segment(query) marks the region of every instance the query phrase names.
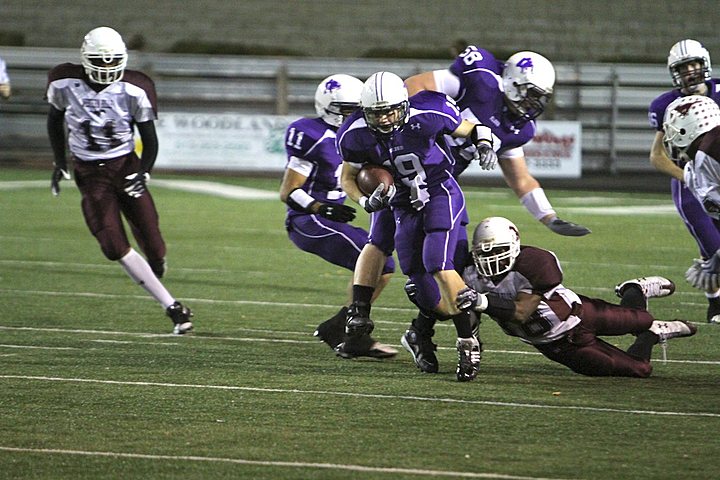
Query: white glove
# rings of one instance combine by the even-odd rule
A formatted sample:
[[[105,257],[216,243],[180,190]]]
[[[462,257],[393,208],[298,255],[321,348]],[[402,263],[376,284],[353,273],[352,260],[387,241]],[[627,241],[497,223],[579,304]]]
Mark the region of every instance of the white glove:
[[[358,203],[369,213],[378,211],[389,206],[390,202],[396,193],[396,189],[395,185],[389,185],[387,192],[383,193],[385,187],[384,183],[380,183],[378,186],[369,197],[365,196],[361,197]]]
[[[150,178],[150,174],[146,173],[134,173],[125,177],[124,191],[128,194],[127,195],[133,198],[139,198],[146,190],[146,183]]]
[[[475,159],[479,161],[480,167],[484,170],[491,170],[495,168],[498,162],[498,158],[496,153],[493,149],[491,144],[482,139],[476,146],[477,148],[476,157]]]
[[[477,151],[473,153],[473,159],[478,161],[483,170],[490,170],[494,169],[498,161],[497,155],[493,148],[493,140],[491,128],[481,124],[474,125],[471,135],[471,139],[477,150]]]
[[[459,310],[464,311],[472,310],[479,313],[484,312],[488,306],[488,300],[486,295],[478,292],[470,287],[466,287],[458,292],[456,299],[456,304]]]
[[[687,281],[694,287],[706,291],[717,291],[720,287],[720,250],[707,259],[703,261],[696,259],[693,264],[686,272],[685,276]]]
[[[429,200],[430,196],[427,190],[427,185],[420,175],[418,174],[412,182],[411,190],[410,195],[412,205],[416,210],[420,211]]]

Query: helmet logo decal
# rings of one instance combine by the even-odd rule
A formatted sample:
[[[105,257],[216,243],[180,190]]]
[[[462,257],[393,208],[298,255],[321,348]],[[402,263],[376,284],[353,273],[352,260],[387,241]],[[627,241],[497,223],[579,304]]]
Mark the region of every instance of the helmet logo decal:
[[[673,109],[677,112],[683,117],[687,115],[692,106],[700,102],[698,101],[694,101],[692,102],[688,102],[677,106]]]
[[[337,80],[333,79],[329,79],[324,85],[325,93],[328,93],[338,89],[342,86],[340,84]]]
[[[524,57],[515,65],[519,68],[520,68],[523,73],[528,69],[533,70],[534,68],[533,62],[531,57]]]

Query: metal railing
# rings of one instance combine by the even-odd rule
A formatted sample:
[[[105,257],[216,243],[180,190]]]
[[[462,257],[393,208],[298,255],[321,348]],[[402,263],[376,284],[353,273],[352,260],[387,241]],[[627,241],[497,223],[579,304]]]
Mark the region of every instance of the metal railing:
[[[167,54],[131,52],[129,67],[147,72],[156,82],[160,111],[198,111],[273,114],[310,115],[314,113],[313,98],[317,83],[327,75],[341,72],[364,78],[379,70],[393,71],[402,77],[429,70],[446,68],[452,60],[362,59],[251,57]],[[652,169],[647,159],[654,134],[647,121],[647,107],[652,99],[670,87],[670,78],[664,65],[598,64],[570,64],[556,63],[557,77],[554,100],[542,118],[581,121],[583,132],[583,170],[615,174],[622,171],[643,171]],[[44,100],[47,70],[61,62],[79,63],[79,51],[74,49],[56,49],[0,47],[0,55],[7,63],[13,87],[13,98],[0,104],[0,160],[20,159],[24,156],[50,156],[50,150],[45,131],[45,117],[48,107]]]

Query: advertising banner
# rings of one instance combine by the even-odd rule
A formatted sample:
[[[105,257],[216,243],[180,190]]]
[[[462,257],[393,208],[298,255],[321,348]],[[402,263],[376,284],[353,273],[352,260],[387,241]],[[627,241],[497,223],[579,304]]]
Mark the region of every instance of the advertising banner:
[[[157,125],[160,146],[156,167],[173,169],[256,171],[283,171],[285,164],[284,136],[287,127],[297,116],[166,112],[160,115]],[[579,122],[559,121],[541,121],[534,139],[523,147],[530,172],[537,178],[579,178],[581,174],[581,130]],[[501,176],[499,167],[489,172],[470,166],[463,175],[468,177]]]

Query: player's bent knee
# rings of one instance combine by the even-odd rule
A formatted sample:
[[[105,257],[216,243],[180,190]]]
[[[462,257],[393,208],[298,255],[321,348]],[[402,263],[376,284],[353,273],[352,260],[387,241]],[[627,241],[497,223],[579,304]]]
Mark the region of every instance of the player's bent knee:
[[[120,232],[107,229],[103,229],[95,234],[104,255],[109,261],[117,261],[125,255],[131,247],[125,236]]]

